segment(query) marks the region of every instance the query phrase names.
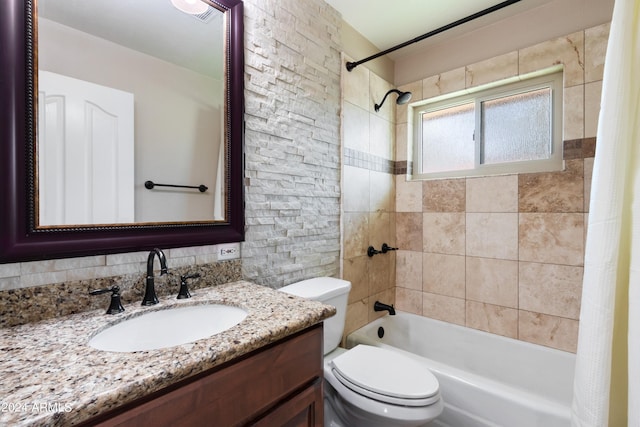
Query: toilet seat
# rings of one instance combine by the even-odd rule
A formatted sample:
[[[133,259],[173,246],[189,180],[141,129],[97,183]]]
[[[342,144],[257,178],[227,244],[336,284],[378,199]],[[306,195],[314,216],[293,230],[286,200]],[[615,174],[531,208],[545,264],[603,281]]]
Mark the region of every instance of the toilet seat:
[[[379,347],[364,345],[359,345],[331,360],[330,366],[334,375],[339,382],[352,391],[372,399],[394,405],[417,407],[429,406],[440,400],[439,387],[438,381],[432,373],[420,363],[402,354]]]

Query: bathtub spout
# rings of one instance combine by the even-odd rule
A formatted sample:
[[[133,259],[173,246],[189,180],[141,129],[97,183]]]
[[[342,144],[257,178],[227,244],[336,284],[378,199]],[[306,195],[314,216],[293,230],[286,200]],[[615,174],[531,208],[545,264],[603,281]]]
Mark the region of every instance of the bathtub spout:
[[[389,305],[382,303],[378,301],[375,301],[374,306],[374,311],[388,311],[390,315],[394,315],[396,314],[393,305]]]

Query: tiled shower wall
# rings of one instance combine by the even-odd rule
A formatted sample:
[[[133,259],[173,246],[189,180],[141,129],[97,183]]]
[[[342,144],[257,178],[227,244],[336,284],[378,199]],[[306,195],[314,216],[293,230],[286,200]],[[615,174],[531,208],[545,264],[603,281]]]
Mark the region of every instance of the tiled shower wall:
[[[376,299],[388,304],[394,304],[395,252],[367,257],[367,247],[372,246],[379,251],[383,243],[395,246],[395,205],[394,164],[395,94],[389,96],[378,113],[373,108],[393,86],[362,65],[350,72],[342,71],[343,98],[342,105],[343,161],[342,193],[343,227],[343,278],[352,282],[346,321],[345,335],[383,314],[373,312],[373,304]],[[343,63],[352,59],[343,57]]]
[[[525,174],[424,181],[407,181],[405,175],[396,175],[396,235],[397,241],[396,296],[397,307],[406,311],[510,337],[572,352],[576,351],[589,197],[604,59],[609,28],[608,23],[498,57],[408,84],[400,89],[413,91],[415,101],[546,68],[559,63],[564,64],[564,109],[563,113],[565,170],[560,172]],[[396,160],[402,165],[407,159],[407,107],[398,107]]]

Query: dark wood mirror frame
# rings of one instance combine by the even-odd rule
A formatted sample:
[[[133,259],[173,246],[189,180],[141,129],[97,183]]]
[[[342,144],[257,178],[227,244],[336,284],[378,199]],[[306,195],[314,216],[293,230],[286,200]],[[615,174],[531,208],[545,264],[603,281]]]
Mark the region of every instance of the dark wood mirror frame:
[[[35,96],[34,92],[35,34],[34,0],[1,0],[0,5],[0,263],[148,250],[154,247],[162,248],[207,245],[244,240],[243,146],[244,131],[243,127],[244,93],[243,3],[239,0],[213,0],[227,15],[226,77],[227,93],[226,131],[229,139],[227,185],[225,191],[227,206],[227,222],[146,224],[115,226],[96,226],[65,228],[35,228],[34,158],[36,139]]]

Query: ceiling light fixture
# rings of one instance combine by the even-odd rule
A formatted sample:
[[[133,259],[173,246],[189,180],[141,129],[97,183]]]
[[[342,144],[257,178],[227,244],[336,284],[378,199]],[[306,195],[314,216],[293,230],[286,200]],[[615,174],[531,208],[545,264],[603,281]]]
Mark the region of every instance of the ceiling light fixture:
[[[198,15],[206,12],[209,6],[204,2],[200,0],[171,0],[172,5],[179,10],[185,13],[193,15]]]

